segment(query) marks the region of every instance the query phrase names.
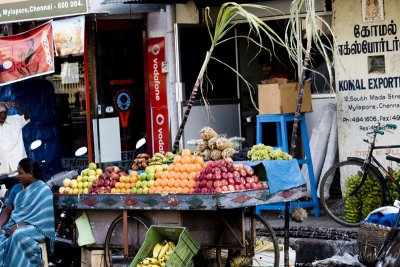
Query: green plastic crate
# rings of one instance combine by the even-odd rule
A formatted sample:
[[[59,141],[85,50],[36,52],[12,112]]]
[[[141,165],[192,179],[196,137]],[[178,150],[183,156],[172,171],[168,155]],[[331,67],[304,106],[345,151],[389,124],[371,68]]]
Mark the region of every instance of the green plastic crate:
[[[176,245],[175,249],[166,263],[166,267],[185,267],[191,265],[191,261],[193,257],[198,251],[200,247],[199,243],[187,229],[186,227],[173,227],[155,226],[151,226],[148,230],[146,234],[145,240],[135,257],[130,266],[135,267],[146,257],[152,257],[152,253],[153,249],[156,244],[165,240],[174,242]]]

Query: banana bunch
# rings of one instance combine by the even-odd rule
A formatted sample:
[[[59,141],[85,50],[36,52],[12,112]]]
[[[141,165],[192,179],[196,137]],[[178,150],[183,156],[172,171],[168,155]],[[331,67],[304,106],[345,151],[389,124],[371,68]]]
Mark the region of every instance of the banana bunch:
[[[147,153],[142,153],[138,155],[134,161],[132,166],[132,170],[137,171],[135,170],[144,169],[148,166],[150,157],[149,156]]]
[[[155,245],[153,249],[152,254],[153,257],[148,257],[142,260],[137,266],[138,267],[164,267],[169,258],[172,254],[175,248],[175,244],[173,242],[164,240],[163,242],[160,242]]]
[[[152,158],[149,159],[149,165],[161,165],[167,163],[166,156],[162,153],[158,153],[160,152],[156,153],[155,153]]]

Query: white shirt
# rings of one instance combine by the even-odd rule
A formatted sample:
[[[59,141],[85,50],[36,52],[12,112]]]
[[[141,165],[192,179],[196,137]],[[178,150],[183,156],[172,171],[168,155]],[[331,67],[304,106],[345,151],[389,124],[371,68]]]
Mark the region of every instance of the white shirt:
[[[4,123],[0,127],[0,174],[12,171],[16,171],[20,160],[26,157],[26,153],[23,140],[22,133],[22,128],[31,120],[25,120],[24,115],[8,115]]]

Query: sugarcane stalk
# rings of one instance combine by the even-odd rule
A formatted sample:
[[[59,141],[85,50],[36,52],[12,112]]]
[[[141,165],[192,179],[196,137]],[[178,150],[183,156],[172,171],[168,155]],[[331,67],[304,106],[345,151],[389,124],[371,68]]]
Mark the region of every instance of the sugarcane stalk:
[[[179,143],[189,116],[197,94],[199,88],[203,79],[205,71],[210,60],[212,53],[214,49],[214,46],[211,46],[210,50],[207,53],[201,69],[196,80],[196,82],[192,90],[191,95],[188,101],[185,112],[175,139],[172,151],[175,154],[179,148]]]

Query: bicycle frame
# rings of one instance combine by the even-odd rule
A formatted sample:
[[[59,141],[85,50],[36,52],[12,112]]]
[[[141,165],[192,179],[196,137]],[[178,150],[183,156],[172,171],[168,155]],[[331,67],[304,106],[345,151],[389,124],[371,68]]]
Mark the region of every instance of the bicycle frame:
[[[350,196],[354,196],[355,193],[362,187],[366,180],[368,175],[368,170],[371,168],[377,170],[377,174],[383,181],[387,181],[394,182],[400,192],[400,185],[382,164],[374,157],[373,152],[376,150],[396,148],[400,148],[400,145],[377,146],[375,145],[377,133],[383,135],[383,131],[379,130],[374,130],[372,140],[371,142],[365,139],[363,141],[369,144],[367,157],[365,159],[362,167],[363,173],[362,179],[360,183],[350,194]],[[348,157],[349,161],[350,160],[355,158]],[[384,183],[385,189],[386,191],[386,183]]]

